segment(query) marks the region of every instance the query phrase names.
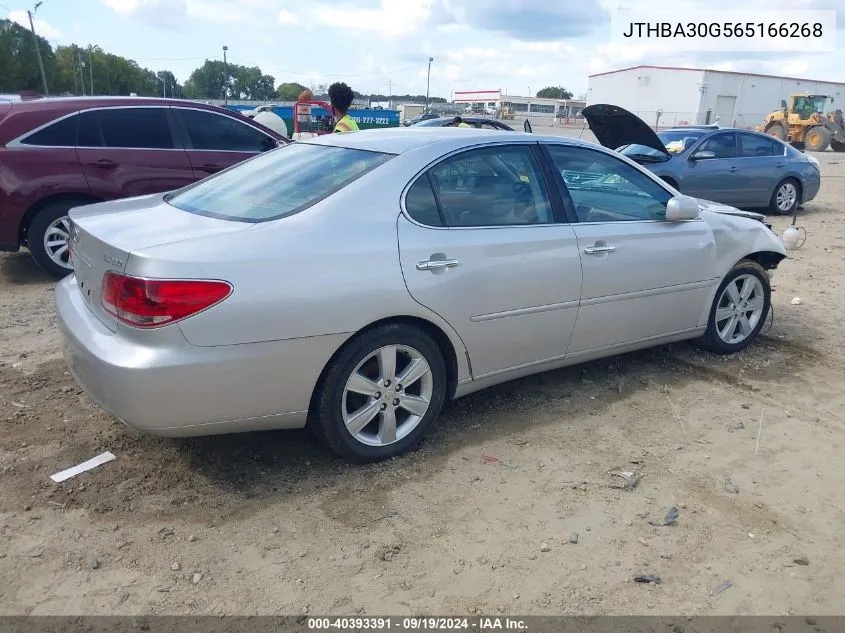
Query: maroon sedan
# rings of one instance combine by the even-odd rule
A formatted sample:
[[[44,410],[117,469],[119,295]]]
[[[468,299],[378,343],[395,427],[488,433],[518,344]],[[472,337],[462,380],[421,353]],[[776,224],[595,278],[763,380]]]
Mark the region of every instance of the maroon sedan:
[[[170,99],[129,97],[49,98],[0,103],[0,250],[15,251],[26,245],[40,268],[59,278],[72,271],[67,259],[68,212],[71,208],[95,202],[175,190],[288,141],[275,132],[236,113],[210,105]]]

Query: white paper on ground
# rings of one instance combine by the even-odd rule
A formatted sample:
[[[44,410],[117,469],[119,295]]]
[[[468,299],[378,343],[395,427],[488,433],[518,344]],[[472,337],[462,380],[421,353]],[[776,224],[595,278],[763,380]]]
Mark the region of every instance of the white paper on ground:
[[[87,461],[55,474],[50,477],[54,482],[62,482],[79,474],[92,469],[98,466],[113,460],[117,458],[110,452],[105,452]]]

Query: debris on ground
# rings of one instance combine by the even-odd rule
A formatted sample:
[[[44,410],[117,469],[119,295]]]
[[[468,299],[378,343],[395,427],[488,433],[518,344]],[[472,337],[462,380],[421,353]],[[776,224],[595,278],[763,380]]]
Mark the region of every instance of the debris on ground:
[[[809,560],[807,556],[803,555],[793,558],[793,562],[798,565],[806,566],[809,565]]]
[[[800,305],[802,304],[802,300],[798,297],[794,297],[791,301],[791,305]]]
[[[180,569],[180,564],[177,562],[173,562],[171,565],[171,570],[174,571],[179,571]]]
[[[724,487],[727,492],[733,494],[737,494],[741,491],[736,483],[735,483],[729,478],[725,483]]]
[[[720,594],[733,586],[732,581],[728,580],[719,586],[711,590],[710,595],[715,596]]]
[[[202,580],[203,576],[201,573],[194,573],[191,580],[192,584],[197,585]]]
[[[73,477],[117,458],[110,452],[105,452],[91,459],[65,470],[50,476],[51,480],[57,483],[62,482]]]
[[[620,468],[614,468],[607,471],[611,476],[611,486],[620,489],[632,489],[636,487],[641,477],[641,474],[631,471],[626,471]]]
[[[542,542],[540,548],[541,552],[547,553],[546,552],[551,552],[551,548],[549,544],[545,542]]]
[[[645,584],[649,584],[658,585],[662,584],[662,580],[656,575],[648,574],[650,575],[639,575],[634,577],[634,581],[638,583]]]
[[[673,506],[668,511],[663,520],[662,525],[667,526],[676,524],[679,517],[679,511],[677,507]]]
[[[499,462],[499,459],[493,456],[487,455],[481,455],[483,461],[487,464],[494,464]]]
[[[579,539],[579,533],[577,532],[573,532],[569,535],[568,539],[571,544],[577,544]]]
[[[727,426],[727,432],[732,433],[736,431],[745,429],[745,424],[741,421],[739,421]]]

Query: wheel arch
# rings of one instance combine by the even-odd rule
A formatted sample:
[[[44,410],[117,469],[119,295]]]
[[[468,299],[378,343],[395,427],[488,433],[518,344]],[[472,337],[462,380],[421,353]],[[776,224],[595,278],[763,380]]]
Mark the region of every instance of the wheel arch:
[[[70,192],[64,193],[54,194],[41,199],[29,207],[22,217],[19,225],[18,234],[19,242],[23,245],[27,245],[27,233],[32,221],[41,210],[47,206],[56,202],[75,200],[84,201],[91,204],[104,201],[102,199],[87,193],[81,193]]]
[[[309,403],[309,411],[314,411],[315,401],[319,394],[328,371],[334,361],[343,350],[354,340],[363,334],[376,328],[389,324],[408,325],[420,328],[430,336],[438,347],[443,355],[447,373],[447,399],[453,399],[456,392],[458,380],[458,351],[450,338],[443,329],[431,321],[421,317],[404,315],[388,317],[375,321],[360,329],[346,339],[335,351],[327,361],[321,371],[313,389]]]
[[[778,181],[773,189],[770,193],[770,198],[774,195],[781,186],[787,181],[793,181],[797,188],[799,205],[803,203],[804,188],[801,177],[793,172],[790,172]]]
[[[786,259],[786,255],[775,251],[764,250],[760,250],[747,255],[734,264],[731,268],[731,270],[740,263],[745,260],[756,262],[766,270],[772,270],[776,269],[780,262]]]

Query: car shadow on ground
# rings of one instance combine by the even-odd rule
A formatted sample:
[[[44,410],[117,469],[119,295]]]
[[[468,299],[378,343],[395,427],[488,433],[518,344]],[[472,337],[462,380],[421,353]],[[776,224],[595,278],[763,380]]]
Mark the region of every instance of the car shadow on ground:
[[[50,281],[55,279],[40,269],[27,251],[20,251],[15,253],[10,253],[0,256],[0,277],[9,283],[22,285],[25,284]]]
[[[286,492],[300,492],[350,483],[349,478],[361,483],[377,478],[380,486],[400,485],[408,472],[415,472],[415,478],[429,478],[447,466],[455,452],[471,449],[483,452],[485,447],[503,442],[548,424],[583,424],[620,401],[648,397],[646,392],[669,385],[676,390],[695,380],[730,383],[736,382],[729,372],[698,371],[698,361],[713,357],[687,343],[633,353],[535,375],[497,386],[449,403],[421,443],[405,456],[375,464],[355,465],[346,463],[320,444],[307,430],[263,432],[173,440],[176,453],[187,469],[201,475],[210,486],[233,492],[241,498],[272,498],[276,502]],[[638,415],[634,406],[630,415]]]
[[[472,460],[504,450],[503,444],[533,443],[548,427],[561,426],[560,440],[577,446],[599,424],[637,424],[655,408],[648,403],[664,398],[692,382],[704,382],[750,394],[760,389],[743,379],[743,368],[755,367],[754,380],[758,385],[777,380],[784,364],[827,362],[803,343],[766,336],[744,353],[728,357],[715,357],[687,343],[654,348],[531,376],[485,390],[448,404],[420,445],[402,457],[374,464],[352,465],[333,455],[306,430],[258,432],[184,439],[159,438],[134,431],[103,412],[77,391],[61,360],[40,367],[36,375],[14,383],[29,394],[9,392],[37,410],[32,381],[51,387],[41,391],[50,403],[59,396],[63,401],[54,412],[41,411],[8,440],[26,441],[33,447],[54,445],[57,431],[62,430],[61,462],[44,463],[48,469],[66,467],[109,449],[119,458],[114,469],[86,473],[54,488],[42,486],[43,471],[20,472],[20,481],[10,483],[22,491],[21,504],[37,500],[116,515],[152,512],[158,517],[181,515],[187,505],[205,508],[195,519],[215,524],[231,516],[252,514],[279,502],[297,505],[313,493],[333,498],[329,512],[341,512],[354,523],[378,520],[392,502],[390,492],[409,480],[419,482],[437,478],[444,469],[455,467],[456,456]],[[51,420],[64,418],[61,428],[40,432],[42,414]],[[674,424],[671,412],[660,414],[668,417],[659,424]]]

